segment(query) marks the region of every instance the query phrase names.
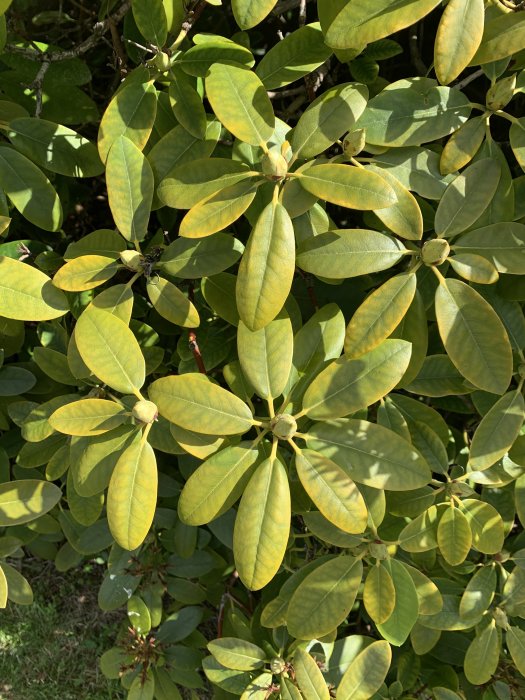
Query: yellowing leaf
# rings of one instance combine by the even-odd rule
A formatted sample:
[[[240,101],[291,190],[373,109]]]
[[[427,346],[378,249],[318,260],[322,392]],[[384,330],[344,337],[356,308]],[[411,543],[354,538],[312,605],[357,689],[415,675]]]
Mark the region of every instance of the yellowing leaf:
[[[292,222],[286,210],[280,203],[273,201],[263,209],[251,234],[239,267],[236,288],[236,299],[240,317],[250,330],[255,331],[261,329],[276,317],[283,307],[290,290],[295,269],[295,242]]]
[[[26,480],[17,480],[0,484],[0,526],[4,527],[22,524],[36,519],[48,512],[58,503],[62,496],[62,492],[56,485],[37,479],[28,479]]]
[[[155,455],[153,450],[149,443],[144,441],[139,433],[129,447],[122,453],[115,466],[108,489],[107,502],[107,515],[110,530],[115,540],[122,548],[130,551],[136,549],[144,540],[152,523],[155,511],[157,496],[157,469]]]
[[[512,351],[506,331],[499,317],[488,303],[473,289],[460,280],[448,279],[442,280],[436,292],[436,315],[440,334],[447,353],[456,367],[467,380],[481,389],[499,394],[506,390],[510,382],[512,371]]]
[[[116,316],[91,304],[81,315],[75,328],[75,337],[78,350],[83,360],[89,368],[97,377],[117,391],[124,393],[134,393],[143,385],[145,377],[145,362],[139,345],[134,335],[127,325]]]
[[[240,28],[244,30],[249,29],[260,23],[271,11],[276,4],[278,0],[232,0],[232,8],[235,19]]]
[[[512,659],[518,670],[523,675],[525,675],[525,632],[516,626],[509,626],[506,635],[506,643]]]
[[[216,115],[226,128],[235,136],[246,143],[257,146],[267,142],[272,135],[275,125],[275,119],[272,106],[262,82],[252,71],[240,65],[215,63],[210,68],[205,81],[207,97]]]
[[[216,660],[224,667],[239,670],[251,671],[262,667],[266,658],[266,653],[258,646],[248,641],[231,637],[223,637],[215,640],[208,643],[207,648]]]
[[[62,317],[69,309],[68,300],[61,290],[54,287],[49,277],[39,270],[9,257],[0,256],[0,315],[6,318],[31,321],[42,321]]]
[[[496,671],[499,662],[500,650],[500,643],[495,621],[491,620],[485,628],[473,639],[468,648],[465,656],[464,665],[465,676],[469,682],[475,685],[480,685],[488,682]]]
[[[0,609],[4,609],[7,605],[8,593],[8,589],[7,580],[4,572],[0,564]]]
[[[396,328],[402,320],[410,307],[416,291],[416,275],[409,273],[404,273],[393,277],[369,295],[356,311],[347,327],[345,337],[345,352],[348,357],[355,358],[373,349],[389,336]]]
[[[402,377],[409,363],[411,351],[410,344],[402,340],[385,340],[382,344],[355,359],[349,359],[345,356],[331,363],[315,378],[307,390],[303,400],[303,413],[314,419],[340,418],[370,405],[384,396],[395,387]]]
[[[397,201],[390,206],[374,210],[376,215],[391,231],[408,240],[421,240],[423,232],[423,218],[418,202],[409,190],[391,173],[385,169],[371,164],[366,166],[366,169],[379,175],[388,183],[395,193]]]
[[[410,575],[401,562],[394,559],[388,559],[382,564],[389,570],[395,589],[395,605],[391,615],[385,622],[378,625],[379,632],[387,641],[396,646],[401,646],[407,639],[418,618],[419,610],[419,603],[415,585]]]
[[[112,278],[120,266],[114,258],[98,255],[83,255],[68,262],[58,270],[53,279],[53,284],[57,287],[66,291],[86,291],[102,284]]]
[[[391,576],[388,570],[378,561],[376,565],[371,567],[366,578],[363,593],[363,602],[367,612],[377,625],[386,621],[391,615],[396,604],[395,589]]]
[[[437,29],[434,50],[434,63],[436,74],[441,84],[445,85],[456,79],[468,64],[479,47],[483,33],[485,10],[483,0],[450,0],[444,11]]]
[[[171,282],[158,276],[148,279],[147,284],[147,290],[148,296],[156,311],[170,322],[183,327],[194,328],[198,326],[200,322],[199,315],[193,303]]]
[[[279,569],[285,553],[289,536],[291,512],[290,492],[285,468],[279,458],[270,457],[259,466],[251,478],[243,494],[236,517],[233,538],[233,548],[236,566],[241,580],[251,590],[259,590],[272,580]]]
[[[126,137],[120,136],[112,143],[107,160],[106,171],[109,204],[117,227],[122,235],[129,241],[141,241],[146,236],[154,190],[154,182],[153,173],[148,161],[137,146]]]
[[[441,517],[438,525],[437,534],[437,540],[440,551],[447,563],[455,567],[464,561],[470,550],[472,543],[472,535],[467,517],[463,513],[458,507],[449,506],[445,511]]]
[[[99,435],[121,425],[125,419],[125,411],[123,407],[114,401],[92,398],[88,398],[69,403],[56,410],[49,418],[49,422],[54,429],[69,435],[84,436]]]
[[[472,469],[479,470],[484,470],[496,463],[510,449],[520,432],[525,415],[525,404],[521,391],[511,391],[500,398],[485,415],[473,435],[469,456],[469,464]]]
[[[306,491],[321,513],[331,522],[343,531],[356,534],[364,532],[367,523],[368,515],[366,504],[361,494],[346,472],[331,460],[311,450],[305,449],[295,456],[295,464],[299,478]]]
[[[522,49],[525,41],[525,19],[520,12],[497,15],[485,24],[481,45],[471,60],[469,65],[478,65],[500,60]]]
[[[388,182],[374,171],[343,164],[322,164],[310,166],[299,174],[299,182],[304,189],[318,197],[327,201],[344,207],[362,210],[379,209],[392,206],[397,200],[395,192]]]
[[[479,551],[488,554],[494,554],[502,550],[504,538],[504,523],[502,517],[495,508],[491,504],[475,499],[465,499],[461,501],[461,506],[468,521],[472,535],[472,546]]]
[[[326,682],[317,664],[311,655],[299,647],[295,652],[293,662],[296,680],[303,697],[307,700],[329,700],[330,696]]]
[[[150,399],[157,405],[160,414],[177,425],[196,432],[217,435],[231,435],[247,432],[253,425],[252,415],[247,405],[233,394],[213,383],[205,377],[196,373],[189,373],[182,375],[165,377],[157,380],[151,384],[148,391]]]
[[[337,689],[336,696],[337,700],[367,700],[377,692],[383,683],[389,670],[392,656],[390,646],[387,641],[381,640],[372,643],[357,655],[346,671]]]

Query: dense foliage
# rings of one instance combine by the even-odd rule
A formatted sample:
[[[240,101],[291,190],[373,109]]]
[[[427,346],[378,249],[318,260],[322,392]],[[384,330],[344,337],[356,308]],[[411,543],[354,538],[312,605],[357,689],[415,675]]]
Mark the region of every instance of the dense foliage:
[[[0,606],[31,603],[31,587],[20,571],[25,553],[53,561],[60,572],[96,556],[108,563],[97,600],[104,611],[127,607],[129,623],[100,661],[104,675],[120,679],[131,700],[163,700],[211,692],[218,699],[361,700],[386,698],[511,700],[525,695],[525,315],[525,116],[525,7],[517,0],[201,0],[68,1],[0,0],[0,513]]]

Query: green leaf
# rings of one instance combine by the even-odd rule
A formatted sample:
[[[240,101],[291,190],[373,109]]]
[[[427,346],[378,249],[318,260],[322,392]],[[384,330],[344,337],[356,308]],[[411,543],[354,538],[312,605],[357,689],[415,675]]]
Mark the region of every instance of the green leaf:
[[[434,48],[434,65],[437,77],[441,84],[448,84],[458,77],[467,66],[479,47],[483,33],[485,10],[483,0],[451,0],[446,6],[437,29]]]
[[[258,183],[244,180],[224,188],[206,197],[191,208],[182,220],[179,231],[179,235],[194,238],[201,238],[223,230],[238,219],[248,208],[256,195]]]
[[[207,127],[207,119],[206,114],[201,97],[195,88],[195,80],[186,74],[181,67],[176,64],[171,67],[171,73],[172,79],[169,86],[169,95],[170,103],[177,121],[191,134],[199,139],[204,139]]]
[[[194,305],[178,287],[164,278],[156,276],[148,279],[146,288],[148,296],[153,306],[160,316],[166,319],[172,323],[183,327],[194,328],[200,325],[199,315]]]
[[[266,143],[272,135],[275,125],[275,119],[272,106],[262,82],[252,71],[240,65],[215,63],[210,68],[205,81],[207,97],[215,113],[224,126],[235,136],[246,143],[257,146]]]
[[[396,603],[394,583],[388,570],[378,559],[376,565],[371,567],[366,578],[363,593],[363,602],[367,612],[376,624],[380,624],[386,621],[391,615],[394,609]]]
[[[190,279],[210,276],[221,272],[234,264],[240,257],[244,249],[243,245],[233,236],[221,233],[217,233],[202,239],[196,239],[178,238],[169,245],[162,255],[160,262],[162,269],[170,275]]]
[[[356,358],[380,345],[396,328],[402,320],[410,307],[416,291],[416,276],[411,273],[404,273],[393,277],[369,295],[356,311],[347,327],[345,337],[345,354],[351,358]]]
[[[439,613],[443,607],[443,598],[436,584],[424,574],[417,569],[403,562],[403,565],[411,577],[416,589],[418,599],[419,615],[431,615]]]
[[[316,662],[311,655],[299,647],[295,652],[293,659],[293,663],[295,674],[295,679],[305,700],[329,700],[330,696],[326,682]]]
[[[235,20],[241,29],[245,30],[253,27],[258,24],[269,14],[276,4],[278,0],[232,0],[232,8]]]
[[[248,174],[252,172],[247,165],[239,161],[223,158],[202,158],[192,161],[192,167],[188,168],[186,163],[175,167],[169,171],[167,177],[163,179],[158,188],[157,193],[161,201],[168,206],[180,209],[190,209],[200,201],[227,187],[247,178]]]
[[[467,517],[463,513],[458,507],[451,506],[446,508],[440,519],[437,530],[437,540],[439,548],[446,562],[452,566],[456,566],[462,563],[468,554],[472,545],[472,535]]]
[[[461,598],[459,610],[461,618],[471,618],[476,619],[488,609],[494,597],[497,583],[497,577],[495,569],[493,565],[489,565],[478,569],[466,586]]]
[[[99,435],[121,425],[126,419],[124,408],[114,401],[92,398],[88,398],[69,403],[56,410],[49,418],[49,422],[54,429],[69,435],[86,436]]]
[[[202,525],[211,521],[223,512],[238,499],[252,475],[254,470],[254,466],[260,458],[260,452],[252,446],[251,442],[243,442],[239,445],[228,447],[213,454],[194,472],[186,482],[179,498],[178,507],[179,516],[183,522],[189,525]]]
[[[30,372],[23,368],[8,365],[0,368],[0,397],[9,396],[17,396],[29,391],[33,388],[37,381],[36,377]]]
[[[140,32],[144,38],[158,48],[162,48],[166,41],[168,32],[167,19],[162,0],[132,0],[132,5],[133,17]]]
[[[391,575],[395,590],[395,605],[392,613],[388,620],[378,626],[379,632],[387,641],[396,646],[401,646],[407,639],[418,618],[419,606],[416,588],[412,578],[403,564],[394,559],[389,559],[384,562],[384,566],[388,569]]]
[[[97,287],[110,279],[115,275],[119,268],[119,263],[113,258],[100,255],[82,255],[71,260],[61,267],[55,275],[53,279],[53,284],[57,287],[65,291],[85,291]]]
[[[279,315],[265,327],[255,331],[250,331],[241,320],[237,335],[237,344],[239,360],[245,377],[260,397],[268,400],[279,397],[283,392],[291,369],[293,349],[294,344],[292,326],[287,313],[283,309]]]
[[[0,526],[4,527],[22,524],[36,519],[48,512],[58,503],[62,496],[62,492],[56,485],[37,479],[28,479],[26,480],[18,480],[0,484]]]
[[[226,668],[237,670],[242,670],[251,671],[262,667],[266,658],[266,652],[258,646],[248,641],[241,639],[230,637],[221,637],[223,638],[213,640],[207,644],[207,648],[216,660]]]
[[[382,177],[393,189],[397,199],[396,203],[389,207],[374,210],[376,215],[390,230],[404,238],[410,240],[421,240],[423,232],[423,219],[420,207],[415,198],[410,192],[393,174],[389,171],[372,164],[368,164],[365,169],[376,173]]]
[[[299,158],[311,158],[326,150],[347,131],[352,128],[365,109],[368,96],[368,90],[365,86],[358,83],[344,83],[330,88],[312,102],[302,114],[293,130],[289,139],[294,157]]]
[[[307,445],[332,460],[348,473],[349,477],[355,481],[372,487],[396,491],[405,491],[422,487],[430,481],[430,470],[420,454],[406,441],[393,432],[380,425],[361,420],[349,419],[341,419],[328,423],[317,423],[308,430]]]
[[[273,90],[287,85],[300,79],[313,71],[326,61],[333,52],[325,45],[323,36],[319,23],[313,23],[299,28],[287,35],[284,39],[273,46],[263,57],[255,71],[267,90]]]
[[[30,160],[10,146],[4,144],[0,146],[0,187],[10,199],[12,203],[25,219],[42,229],[53,232],[57,231],[62,227],[63,213],[60,198],[49,180],[39,168],[33,164]]]
[[[143,599],[137,595],[132,595],[128,601],[127,606],[127,613],[131,626],[140,634],[147,634],[151,628],[151,617],[149,609]]]
[[[332,523],[345,532],[356,534],[364,532],[367,523],[368,515],[366,504],[361,494],[353,482],[348,476],[347,472],[329,459],[311,450],[305,449],[296,455],[295,464],[298,475],[303,486],[317,508]]]
[[[365,128],[367,142],[378,146],[413,146],[438,139],[451,133],[457,129],[468,119],[471,109],[468,99],[458,90],[437,85],[436,81],[428,78],[417,77],[399,80],[389,85],[369,102],[366,109],[356,125],[360,128]]]
[[[438,397],[452,395],[464,395],[467,391],[464,378],[455,367],[447,355],[429,355],[425,360],[420,371],[415,379],[404,387],[412,393],[427,396]]]
[[[436,294],[436,314],[440,335],[448,355],[456,367],[466,379],[480,389],[499,394],[503,393],[509,385],[512,373],[512,351],[506,331],[500,319],[489,304],[473,289],[463,282],[452,279],[441,279]]]
[[[72,129],[40,118],[19,118],[11,120],[9,124],[8,138],[16,149],[32,160],[38,165],[50,171],[71,177],[91,177],[103,173],[103,165],[100,159],[95,145]]]
[[[469,166],[449,184],[438,206],[435,216],[434,228],[437,235],[441,237],[451,237],[466,230],[476,222],[486,209],[494,194],[500,180],[500,165],[495,161],[485,157]]]
[[[175,424],[187,429],[214,435],[232,435],[246,432],[252,427],[253,421],[251,412],[246,404],[233,394],[211,382],[208,378],[196,373],[189,373],[182,375],[164,377],[153,382],[148,391],[150,399],[157,405],[160,414]]]
[[[114,95],[105,112],[100,123],[98,139],[98,148],[101,160],[105,162],[111,147],[117,138],[123,136],[132,141],[139,150],[143,149],[150,136],[156,116],[157,106],[157,98],[155,89],[152,81],[143,83],[138,81],[133,81],[124,84],[118,92]]]
[[[493,224],[470,231],[459,237],[452,247],[453,252],[460,254],[468,254],[473,253],[483,257],[492,262],[500,273],[519,274],[525,274],[525,225],[518,223],[506,222],[504,226],[500,224]]]
[[[481,633],[474,638],[467,649],[464,662],[464,671],[467,679],[471,684],[480,685],[488,682],[496,671],[499,662],[500,650],[500,641],[495,621],[491,620]]]
[[[372,8],[367,0],[354,0],[348,3],[338,3],[337,9],[333,8],[329,23],[323,22],[322,10],[323,4],[329,7],[334,0],[322,0],[319,10],[327,44],[337,49],[359,48],[396,32],[417,22],[429,13],[439,4],[439,0],[376,0]]]
[[[18,572],[20,571],[3,561],[2,566],[3,571],[7,583],[8,599],[18,605],[31,605],[33,602],[33,592],[29,583],[23,575]]]
[[[331,163],[312,166],[298,174],[300,184],[304,189],[318,197],[327,201],[344,207],[362,210],[379,209],[392,206],[397,200],[395,192],[383,177],[372,171],[348,165]]]
[[[298,639],[318,639],[336,629],[345,619],[353,606],[362,577],[363,568],[361,560],[351,556],[343,555],[334,558],[323,564],[307,575],[292,595],[286,617],[286,622],[290,635]]]
[[[510,141],[511,147],[516,158],[522,169],[525,170],[525,120],[522,118],[516,122],[512,122],[509,132]]]
[[[455,255],[449,258],[450,265],[454,271],[465,279],[480,284],[495,284],[499,278],[499,274],[493,263],[477,254],[467,254]]]
[[[372,273],[387,269],[391,267],[401,260],[406,250],[402,243],[389,235],[375,231],[360,229],[342,229],[335,231],[329,231],[310,238],[297,249],[297,265],[307,272],[331,279],[343,279]]]
[[[478,65],[500,60],[520,51],[523,47],[525,38],[525,18],[519,13],[511,13],[507,14],[496,14],[496,16],[485,23],[481,45],[468,65]]]
[[[148,161],[137,146],[126,137],[120,136],[114,140],[108,154],[106,169],[106,176],[109,204],[117,227],[122,235],[129,241],[141,241],[146,236],[154,191],[154,182],[153,173]]]
[[[147,670],[146,674],[138,674],[132,681],[128,691],[127,700],[154,700],[155,682],[152,669],[151,668]]]
[[[237,280],[237,276],[229,273],[220,273],[207,278],[203,279],[201,285],[201,290],[206,301],[215,314],[229,323],[234,326],[238,326],[239,322],[239,314],[237,308],[235,297],[235,292]]]
[[[390,646],[387,641],[382,640],[374,642],[361,651],[348,667],[337,689],[337,700],[368,700],[378,691],[384,682],[390,666],[392,656]]]
[[[506,643],[513,661],[521,675],[525,675],[525,632],[516,626],[509,626],[506,632]]]
[[[107,513],[109,528],[116,542],[124,549],[132,551],[142,544],[151,526],[155,512],[157,497],[157,470],[155,454],[149,443],[143,440],[139,432],[134,440],[122,453],[115,466],[108,489],[107,500]]]
[[[525,403],[521,391],[511,391],[500,398],[485,415],[473,435],[469,456],[469,466],[476,470],[484,470],[496,463],[503,455],[507,453],[518,436],[525,416]]]
[[[488,503],[475,499],[465,499],[461,501],[461,506],[468,521],[470,529],[472,533],[472,546],[477,550],[486,554],[496,554],[502,550],[504,538],[504,523],[502,517],[494,507]]]
[[[0,564],[0,609],[5,609],[7,604],[8,594],[8,589],[7,580],[4,572]]]
[[[250,236],[239,269],[236,287],[236,299],[240,317],[249,330],[256,331],[263,328],[279,314],[289,294],[295,269],[295,242],[292,222],[285,208],[278,201],[272,201],[263,210],[259,216]]]
[[[259,590],[272,580],[279,569],[286,551],[290,528],[291,508],[290,493],[286,469],[280,459],[272,456],[263,462],[257,469],[251,478],[243,494],[236,517],[233,538],[233,549],[236,566],[241,580],[250,590]]]
[[[123,321],[113,314],[91,305],[80,315],[75,328],[75,337],[78,350],[83,360],[89,368],[97,377],[117,391],[124,393],[135,393],[144,384],[145,376],[145,362],[139,345],[133,333]]]
[[[401,379],[409,363],[411,350],[410,344],[402,340],[385,340],[379,346],[355,359],[348,359],[345,355],[327,366],[313,381],[305,393],[302,413],[313,419],[339,418],[371,405],[391,391]]]

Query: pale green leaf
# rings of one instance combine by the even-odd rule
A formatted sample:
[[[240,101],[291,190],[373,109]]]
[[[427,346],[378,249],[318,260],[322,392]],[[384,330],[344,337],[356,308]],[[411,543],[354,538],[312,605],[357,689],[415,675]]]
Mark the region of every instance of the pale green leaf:
[[[367,700],[373,696],[383,684],[391,664],[392,655],[390,647],[387,641],[382,640],[374,642],[361,651],[348,667],[336,691],[336,700]]]
[[[194,305],[182,291],[173,283],[161,277],[156,276],[148,279],[146,287],[148,296],[153,306],[160,316],[166,319],[172,323],[183,327],[194,328],[200,325],[199,315]]]
[[[472,469],[479,470],[484,470],[496,463],[509,450],[519,434],[525,415],[525,404],[521,391],[511,391],[500,398],[485,415],[476,429],[472,439],[469,456],[469,464]]]
[[[445,9],[439,23],[436,35],[434,49],[434,65],[437,77],[442,84],[448,84],[458,77],[470,61],[480,45],[483,33],[485,10],[483,0],[450,0]]]
[[[54,429],[69,435],[86,436],[99,435],[121,425],[126,419],[124,407],[114,401],[92,398],[88,398],[69,403],[56,410],[49,418],[49,422]]]
[[[4,527],[22,524],[36,519],[48,512],[58,503],[62,496],[61,490],[56,485],[37,479],[28,479],[26,480],[17,480],[0,484],[0,526]]]

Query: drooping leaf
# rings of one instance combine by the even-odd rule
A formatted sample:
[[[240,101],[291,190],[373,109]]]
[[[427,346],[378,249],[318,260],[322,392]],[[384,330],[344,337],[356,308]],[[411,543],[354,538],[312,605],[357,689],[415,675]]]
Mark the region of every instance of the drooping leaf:
[[[137,434],[136,438],[122,453],[115,466],[108,489],[107,504],[107,512],[109,527],[116,542],[124,549],[131,551],[135,549],[144,541],[153,520],[157,498],[157,468],[155,454],[148,442],[143,440],[141,435]]]
[[[143,385],[145,377],[145,361],[139,345],[133,333],[126,324],[113,314],[104,310],[91,305],[82,313],[75,328],[75,337],[78,350],[83,360],[89,368],[97,377],[117,391],[124,393],[134,393]]]
[[[270,457],[259,466],[251,478],[245,490],[238,509],[233,536],[233,548],[236,565],[241,580],[251,590],[258,590],[264,587],[275,575],[279,569],[286,550],[290,528],[291,506],[288,478],[283,464],[278,457]]]
[[[512,372],[512,351],[506,331],[500,319],[489,304],[473,289],[460,280],[448,279],[442,280],[436,292],[436,315],[440,334],[447,353],[454,364],[466,379],[479,388],[495,393],[502,394],[508,387]]]
[[[249,330],[256,331],[263,328],[278,315],[284,304],[291,288],[295,267],[295,242],[292,222],[285,208],[278,201],[273,201],[263,209],[249,238],[239,269],[236,287],[236,299],[240,317]]]
[[[202,375],[195,373],[188,373],[180,376],[168,376],[157,380],[151,384],[148,391],[150,399],[157,405],[160,414],[172,422],[186,429],[217,435],[226,435],[247,432],[253,425],[252,415],[247,405],[237,397],[226,390],[216,385]]]

